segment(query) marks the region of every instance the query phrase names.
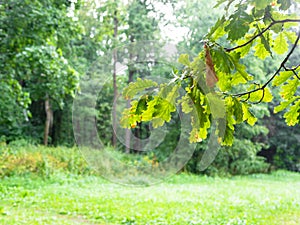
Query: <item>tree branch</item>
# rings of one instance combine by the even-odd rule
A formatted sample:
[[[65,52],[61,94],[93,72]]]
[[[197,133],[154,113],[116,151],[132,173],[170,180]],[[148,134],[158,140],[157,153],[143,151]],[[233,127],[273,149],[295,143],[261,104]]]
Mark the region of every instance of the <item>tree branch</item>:
[[[300,65],[299,65],[294,68],[286,68],[284,65],[284,69],[287,71],[292,71],[296,77],[300,80],[300,78],[298,74],[297,75],[296,71],[299,67]]]
[[[250,94],[261,90],[264,91],[264,90],[270,83],[280,72],[282,69],[283,67],[285,70],[287,69],[285,65],[288,60],[295,50],[297,46],[300,39],[300,32],[299,32],[296,40],[292,48],[283,61],[280,66],[277,70],[267,82],[262,86],[258,88],[254,89],[253,90],[241,93],[232,95],[231,96],[237,97],[241,97],[245,95],[249,95],[248,96],[247,100],[249,100],[250,96]],[[295,71],[295,69],[292,69],[292,70],[299,80],[299,77]],[[263,99],[264,95],[261,100],[257,103],[260,103]],[[298,68],[299,66],[295,67]]]
[[[268,26],[257,34],[255,35],[248,41],[243,44],[237,46],[232,48],[227,48],[223,49],[227,52],[230,52],[235,50],[246,46],[251,43],[257,38],[261,36],[273,26],[277,24],[278,24],[282,23],[280,24],[295,22],[300,23],[300,20],[294,19],[286,19],[284,20],[274,21]]]

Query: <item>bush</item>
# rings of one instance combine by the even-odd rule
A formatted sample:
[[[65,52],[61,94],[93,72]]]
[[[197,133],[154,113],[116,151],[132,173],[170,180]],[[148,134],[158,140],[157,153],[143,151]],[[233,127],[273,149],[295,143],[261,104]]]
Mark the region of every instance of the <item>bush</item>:
[[[201,170],[200,162],[203,155],[207,147],[207,143],[205,142],[199,144],[192,158],[187,165],[185,169],[189,172],[196,173],[203,173],[208,175],[217,176],[244,175],[256,173],[264,173],[269,171],[270,165],[265,162],[265,158],[257,155],[261,150],[264,145],[263,143],[257,142],[253,139],[261,133],[266,134],[267,130],[261,126],[257,126],[249,128],[247,125],[242,125],[239,127],[240,131],[239,136],[236,137],[232,146],[228,147],[221,147],[216,157],[210,166],[204,171]]]
[[[80,175],[83,174],[92,174],[93,172],[84,159],[77,148],[73,148],[59,147],[57,148],[40,146],[28,144],[25,140],[11,142],[8,146],[3,141],[0,145],[0,177],[11,176],[16,175],[35,174],[39,176],[45,177],[49,177],[53,174],[60,172],[76,174]]]

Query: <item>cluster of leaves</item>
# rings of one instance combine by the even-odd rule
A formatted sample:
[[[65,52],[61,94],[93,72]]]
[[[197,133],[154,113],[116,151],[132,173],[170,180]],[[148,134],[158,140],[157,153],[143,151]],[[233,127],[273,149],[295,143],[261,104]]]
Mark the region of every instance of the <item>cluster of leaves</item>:
[[[295,14],[289,13],[292,7],[297,6],[295,2],[289,1],[273,1],[267,0],[259,1],[255,0],[247,1],[220,0],[216,6],[227,3],[225,7],[226,14],[217,21],[215,25],[206,36],[205,42],[209,49],[213,63],[215,72],[219,80],[215,88],[210,88],[205,85],[207,62],[205,51],[201,51],[191,62],[188,55],[181,55],[178,61],[185,67],[180,70],[174,71],[175,77],[167,84],[159,85],[148,80],[139,80],[135,83],[130,84],[124,91],[124,97],[130,99],[136,98],[131,102],[131,108],[124,111],[122,123],[125,128],[135,126],[137,122],[152,121],[154,127],[161,126],[166,122],[170,121],[171,113],[176,111],[176,107],[180,106],[183,113],[190,114],[192,128],[190,135],[190,142],[199,142],[206,138],[213,119],[219,119],[217,132],[220,142],[224,145],[232,145],[235,125],[245,121],[253,126],[257,120],[251,111],[251,107],[255,104],[263,102],[269,103],[274,99],[272,93],[268,86],[271,82],[275,86],[281,86],[281,96],[283,100],[279,106],[275,108],[275,112],[279,112],[288,108],[284,116],[288,125],[294,125],[299,122],[300,114],[300,101],[297,95],[297,89],[299,85],[299,66],[288,67],[289,60],[295,51],[300,37],[296,28],[300,22],[300,17]],[[263,84],[258,84],[253,81],[257,79],[257,75],[251,73],[243,63],[243,59],[252,54],[262,60],[275,55],[287,54],[272,76]],[[185,95],[173,94],[181,88],[185,89]],[[147,89],[157,87],[156,92]],[[227,44],[220,45],[225,39]],[[227,47],[228,43],[236,47]],[[138,93],[143,95],[138,98]]]
[[[275,113],[288,109],[284,116],[288,125],[296,125],[299,121],[299,97],[296,93],[299,83],[299,66],[295,65],[289,69],[287,65],[295,50],[299,42],[300,32],[297,36],[297,28],[300,22],[299,15],[291,13],[293,7],[297,7],[297,1],[258,1],[254,0],[238,4],[234,6],[234,14],[228,17],[223,16],[211,30],[207,37],[211,41],[216,44],[219,39],[225,36],[228,42],[237,46],[230,48],[225,48],[218,46],[216,48],[224,50],[222,55],[223,59],[219,59],[220,55],[213,47],[212,51],[217,53],[212,53],[216,66],[224,63],[227,67],[227,71],[221,70],[225,66],[219,66],[217,70],[220,80],[219,87],[221,91],[230,92],[232,89],[229,84],[225,89],[223,82],[231,83],[240,78],[229,69],[234,63],[228,58],[233,54],[238,55],[239,60],[252,53],[261,60],[265,60],[269,56],[273,57],[275,54],[280,55],[286,55],[276,71],[270,77],[265,84],[260,85],[256,84],[246,85],[247,91],[232,95],[239,97],[243,100],[252,102],[253,103],[268,102],[272,101],[273,96],[267,86],[272,82],[272,86],[281,86],[281,90],[280,94],[283,100],[279,106],[274,109]],[[227,2],[226,10],[228,10],[235,1],[219,1],[220,4]],[[245,79],[248,73],[244,73]],[[289,51],[289,44],[292,45]],[[232,75],[232,79],[228,78]],[[251,11],[249,8],[250,3]],[[251,73],[251,71],[246,72]]]

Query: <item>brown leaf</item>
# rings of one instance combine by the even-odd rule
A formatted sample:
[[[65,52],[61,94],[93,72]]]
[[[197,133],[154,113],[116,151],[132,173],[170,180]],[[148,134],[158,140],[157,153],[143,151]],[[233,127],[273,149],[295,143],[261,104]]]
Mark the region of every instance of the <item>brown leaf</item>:
[[[206,72],[206,83],[208,87],[212,88],[218,82],[218,78],[215,71],[214,66],[211,55],[209,49],[209,47],[205,44],[204,46],[205,50],[205,54]]]

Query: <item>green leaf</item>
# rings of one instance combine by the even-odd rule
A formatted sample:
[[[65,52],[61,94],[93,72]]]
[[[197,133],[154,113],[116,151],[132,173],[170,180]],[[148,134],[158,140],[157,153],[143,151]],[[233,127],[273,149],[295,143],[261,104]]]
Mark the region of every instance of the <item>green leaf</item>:
[[[252,102],[271,102],[273,98],[273,97],[271,93],[269,88],[265,88],[260,90],[259,90],[251,93],[250,96],[249,100]]]
[[[183,112],[187,114],[193,111],[193,104],[192,100],[189,95],[186,95],[178,102],[181,103],[182,109]]]
[[[156,104],[157,106],[160,102],[161,98],[157,96],[155,96],[152,100],[147,103],[147,109],[143,111],[142,116],[141,114],[142,120],[143,121],[150,121],[152,120],[154,116],[153,115],[156,111]]]
[[[288,50],[288,44],[284,34],[281,32],[276,38],[274,41],[274,45],[273,50],[278,54],[283,54],[287,52]]]
[[[234,41],[239,39],[243,37],[248,31],[250,28],[249,24],[252,22],[253,22],[253,18],[249,15],[246,12],[246,7],[239,7],[230,17],[230,23],[225,27],[225,31],[228,32],[228,40]]]
[[[235,118],[237,123],[239,123],[243,122],[243,110],[242,103],[235,98],[233,98],[234,106],[233,104],[234,114]]]
[[[240,73],[236,72],[237,73],[233,74],[231,81],[231,85],[234,86],[238,85],[239,84],[246,84],[247,82],[248,81],[244,79],[244,78]]]
[[[207,97],[210,110],[211,113],[215,119],[218,118],[225,118],[226,116],[225,104],[223,100],[221,100],[220,96],[218,96],[215,94],[210,93],[205,96]]]
[[[234,61],[235,68],[239,74],[243,77],[245,81],[248,81],[253,79],[253,77],[246,72],[246,68],[247,70],[246,66]]]
[[[297,38],[297,36],[295,32],[291,31],[283,31],[283,34],[286,35],[287,39],[288,37],[289,42],[294,43],[295,43],[295,42]]]
[[[208,133],[208,129],[210,126],[210,124],[209,119],[208,121],[204,123],[204,126],[199,128],[200,127],[194,127],[193,125],[193,128],[191,132],[190,133],[189,141],[192,143],[201,142],[202,140],[207,138]]]
[[[251,2],[253,3],[257,10],[264,9],[268,6],[274,1],[272,0],[252,0]]]
[[[267,103],[272,101],[273,100],[273,96],[269,88],[265,88],[264,91],[264,97],[262,101],[264,102],[268,102]]]
[[[283,29],[283,27],[284,25],[280,23],[274,25],[269,29],[275,32],[277,34],[281,33]]]
[[[298,120],[300,113],[300,98],[294,105],[290,107],[289,111],[284,114],[284,118],[287,120],[285,120],[287,124],[287,125],[292,126],[297,125],[295,124],[299,123],[299,118]]]
[[[171,103],[167,100],[159,96],[155,96],[152,100],[148,101],[147,105],[147,109],[142,112],[141,117],[141,121],[151,121],[155,120],[153,126],[158,126],[163,125],[165,121],[168,122],[171,120],[171,113],[176,111],[176,109],[175,105]]]
[[[276,113],[280,112],[284,110],[297,99],[295,96],[293,97],[289,100],[288,101],[284,101],[280,102],[280,105],[276,106],[274,109],[274,113]]]
[[[138,101],[132,101],[131,104],[131,108],[123,110],[122,117],[120,121],[121,126],[125,128],[131,128],[132,126],[136,126],[137,122],[140,122],[141,120],[141,116],[134,113],[137,111]]]
[[[125,99],[129,99],[133,98],[136,94],[142,91],[143,91],[148,88],[157,87],[158,84],[152,80],[144,79],[137,78],[137,81],[135,82],[131,82],[123,91],[123,97],[124,95]]]
[[[234,68],[234,63],[232,58],[230,54],[226,52],[221,48],[212,48],[211,51],[212,57],[215,65],[218,70],[224,72],[228,74],[232,73],[231,72]]]
[[[264,59],[271,54],[266,50],[266,49],[263,43],[262,44],[262,39],[259,39],[259,40],[254,48],[255,52],[255,54],[253,54],[261,59]]]
[[[226,18],[223,16],[220,20],[220,17],[217,22],[215,24],[210,30],[208,34],[207,33],[206,38],[212,40],[216,40],[225,35],[226,33],[224,29],[224,26],[227,22]]]
[[[243,115],[243,119],[245,122],[246,120],[248,124],[252,126],[254,126],[255,122],[256,124],[257,119],[249,110],[249,105],[246,103],[242,103]]]
[[[264,36],[263,34],[260,38],[261,38],[261,42],[264,46],[267,51],[268,51],[271,56],[272,56],[272,53],[270,45],[270,33],[268,32],[266,32]]]
[[[157,128],[163,126],[165,122],[163,119],[159,118],[153,118],[152,123],[153,128]]]
[[[193,128],[191,132],[190,131],[190,135],[189,139],[190,143],[194,143],[201,142],[203,139],[200,137],[201,133],[199,128],[197,129],[198,128]]]
[[[136,112],[134,112],[138,115],[142,114],[143,111],[147,109],[147,96],[142,96],[139,100],[136,108]]]
[[[297,90],[297,88],[299,84],[299,80],[296,78],[297,79],[288,80],[287,84],[283,85],[281,89],[280,94],[283,99],[288,100],[294,96]]]
[[[233,129],[228,126],[226,128],[224,137],[222,143],[223,146],[232,146],[234,139],[234,129]]]
[[[233,130],[234,130],[234,125],[236,124],[236,120],[234,118],[234,101],[233,97],[230,96],[225,99],[226,110],[226,114],[227,126]]]
[[[294,75],[293,71],[281,71],[283,72],[279,72],[281,73],[275,77],[273,81],[273,86],[278,86],[284,83],[285,82]]]
[[[225,92],[231,90],[232,88],[233,83],[232,82],[229,75],[223,72],[218,72],[219,83],[218,81],[217,85],[222,92]]]
[[[189,55],[187,54],[181,54],[178,60],[178,62],[184,65],[189,67],[190,66]]]
[[[180,86],[177,84],[175,84],[172,88],[170,92],[167,95],[166,99],[170,104],[175,105],[176,100],[179,96],[179,90]],[[171,84],[170,86],[172,86]]]
[[[291,0],[277,0],[278,4],[281,4],[279,8],[279,9],[284,10],[286,10],[290,8],[292,3],[291,4]]]
[[[248,54],[250,50],[253,45],[253,42],[251,42],[251,43],[241,48],[236,49],[235,51],[238,53],[240,53],[240,57],[243,58],[247,55],[248,55]],[[249,40],[247,39],[241,39],[243,40],[238,40],[236,44],[239,45],[241,45],[247,42]]]
[[[176,107],[168,101],[162,98],[159,104],[155,106],[156,110],[156,111],[153,115],[153,117],[160,118],[167,122],[169,122],[171,119],[171,113],[176,111]]]

